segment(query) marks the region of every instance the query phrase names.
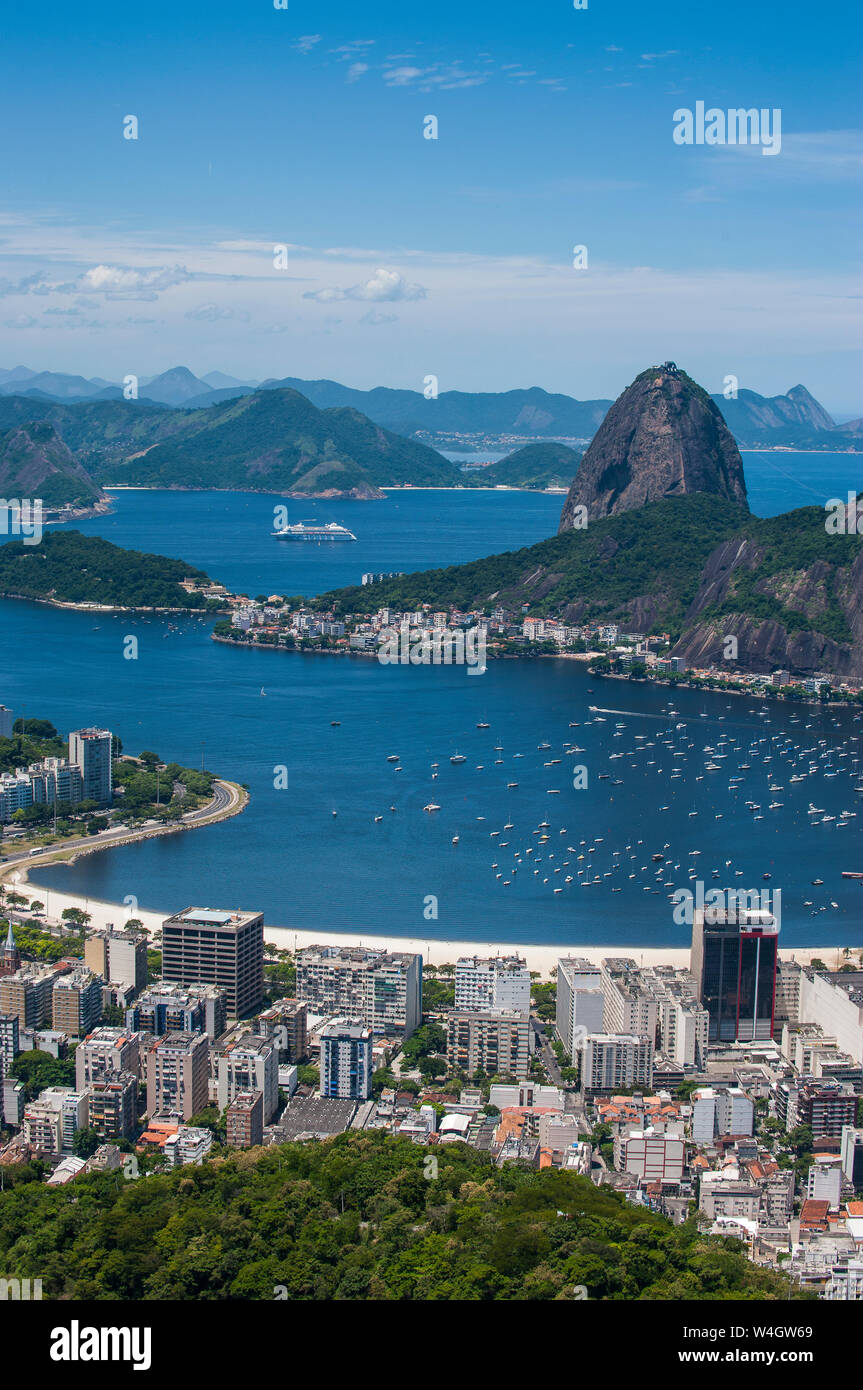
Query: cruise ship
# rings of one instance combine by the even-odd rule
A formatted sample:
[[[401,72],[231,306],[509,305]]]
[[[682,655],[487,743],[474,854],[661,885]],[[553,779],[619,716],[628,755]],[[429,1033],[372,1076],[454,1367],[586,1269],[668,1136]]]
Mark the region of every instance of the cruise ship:
[[[300,522],[275,531],[271,535],[280,539],[302,541],[356,541],[357,537],[348,529],[334,522],[328,523],[323,525],[311,522]]]

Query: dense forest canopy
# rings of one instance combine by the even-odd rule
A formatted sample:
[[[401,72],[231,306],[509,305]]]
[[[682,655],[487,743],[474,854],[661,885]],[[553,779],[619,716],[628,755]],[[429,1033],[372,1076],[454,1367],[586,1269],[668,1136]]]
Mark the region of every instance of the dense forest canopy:
[[[15,540],[0,547],[0,597],[50,598],[63,602],[87,602],[133,608],[144,607],[205,610],[208,602],[198,593],[189,594],[179,586],[181,579],[208,583],[208,575],[183,561],[122,548],[96,536],[87,536],[76,530],[46,532],[38,546]]]
[[[187,1300],[257,1299],[414,1301],[571,1299],[585,1296],[594,1299],[775,1299],[788,1297],[787,1280],[750,1263],[738,1241],[700,1235],[691,1221],[679,1227],[572,1173],[510,1165],[497,1169],[486,1156],[461,1143],[429,1150],[381,1133],[350,1132],[333,1140],[245,1151],[177,1171],[125,1181],[118,1172],[88,1175],[60,1188],[42,1185],[32,1165],[11,1177],[0,1205],[0,1260],[6,1272],[43,1279],[44,1296],[54,1299]]]

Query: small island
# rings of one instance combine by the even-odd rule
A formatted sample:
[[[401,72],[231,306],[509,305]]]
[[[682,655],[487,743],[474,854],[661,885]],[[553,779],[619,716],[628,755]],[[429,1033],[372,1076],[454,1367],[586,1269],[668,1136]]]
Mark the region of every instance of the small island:
[[[225,609],[229,591],[214,582],[202,571],[180,560],[119,547],[103,539],[73,530],[47,533],[37,546],[19,539],[0,546],[0,598],[26,599],[56,606],[113,611],[140,611],[216,613]]]

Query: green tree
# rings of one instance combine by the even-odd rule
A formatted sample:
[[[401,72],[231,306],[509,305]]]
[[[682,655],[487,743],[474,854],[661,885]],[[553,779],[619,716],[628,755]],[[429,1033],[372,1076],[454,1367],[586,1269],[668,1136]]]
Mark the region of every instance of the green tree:
[[[76,1156],[87,1159],[95,1152],[100,1143],[100,1138],[95,1130],[87,1126],[76,1131],[73,1140],[73,1152]]]

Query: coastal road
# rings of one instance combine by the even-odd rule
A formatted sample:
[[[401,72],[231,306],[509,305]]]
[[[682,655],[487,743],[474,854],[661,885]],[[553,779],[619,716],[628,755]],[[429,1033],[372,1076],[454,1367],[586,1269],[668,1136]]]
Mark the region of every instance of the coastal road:
[[[217,779],[213,782],[213,797],[206,805],[182,816],[178,821],[156,826],[143,826],[133,830],[128,828],[110,829],[95,836],[81,836],[59,842],[46,848],[40,855],[31,856],[28,850],[13,852],[0,859],[0,877],[12,866],[24,864],[35,866],[53,862],[57,854],[67,855],[69,851],[91,851],[129,843],[191,827],[199,827],[231,817],[244,809],[248,799],[247,793],[236,784]]]

